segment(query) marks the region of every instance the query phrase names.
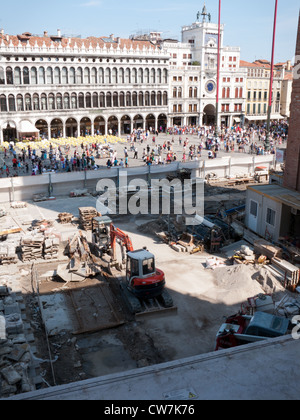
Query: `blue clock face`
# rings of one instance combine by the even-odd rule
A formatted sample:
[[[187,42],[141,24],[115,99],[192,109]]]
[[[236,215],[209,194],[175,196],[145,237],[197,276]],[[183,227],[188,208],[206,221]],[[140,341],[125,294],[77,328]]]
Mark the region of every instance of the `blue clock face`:
[[[212,82],[208,82],[206,86],[207,91],[211,93],[212,92],[214,91],[215,87],[214,83]]]

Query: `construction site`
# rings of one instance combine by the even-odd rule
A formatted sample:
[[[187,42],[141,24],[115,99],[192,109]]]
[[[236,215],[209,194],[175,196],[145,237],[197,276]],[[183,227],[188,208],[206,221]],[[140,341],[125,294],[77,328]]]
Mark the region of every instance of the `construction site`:
[[[205,182],[205,217],[194,226],[186,226],[184,217],[157,215],[102,215],[97,211],[95,191],[86,190],[81,194],[53,197],[6,203],[1,205],[0,231],[0,398],[9,398],[36,391],[162,364],[283,335],[290,333],[292,316],[300,314],[300,301],[298,293],[300,259],[296,253],[291,254],[248,229],[245,224],[247,186],[259,183],[256,178],[234,185],[227,180]],[[245,319],[254,319],[256,313],[269,315],[273,321],[289,320],[282,330],[247,333],[241,331]],[[229,324],[236,326],[235,334]]]

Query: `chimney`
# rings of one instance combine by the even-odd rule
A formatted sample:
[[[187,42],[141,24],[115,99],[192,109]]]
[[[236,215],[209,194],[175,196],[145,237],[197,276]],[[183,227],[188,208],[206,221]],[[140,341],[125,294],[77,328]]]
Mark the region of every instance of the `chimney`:
[[[59,28],[57,31],[57,35],[60,39],[61,37],[61,31]]]
[[[291,71],[291,60],[288,60],[287,63],[287,68],[286,66],[287,71]]]
[[[44,37],[48,37],[48,31],[44,31]]]
[[[116,41],[119,46],[120,42],[120,37],[117,37],[116,40]]]
[[[4,35],[4,30],[5,29],[1,28],[0,33],[3,37]]]
[[[111,34],[110,37],[113,41],[114,39],[114,34]]]

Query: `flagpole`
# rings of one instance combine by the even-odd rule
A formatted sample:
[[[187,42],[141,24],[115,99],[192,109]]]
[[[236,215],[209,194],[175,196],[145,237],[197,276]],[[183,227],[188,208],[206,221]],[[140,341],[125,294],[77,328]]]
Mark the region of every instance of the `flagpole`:
[[[218,28],[218,50],[217,71],[217,80],[216,101],[216,112],[215,133],[215,137],[218,138],[219,132],[219,97],[220,77],[220,61],[221,59],[220,54],[221,34],[221,0],[219,0],[219,7]]]
[[[267,130],[265,144],[265,150],[268,151],[270,150],[270,134],[271,118],[273,90],[274,70],[274,58],[275,48],[276,30],[277,16],[278,4],[278,0],[275,0],[274,24],[273,29],[273,39],[272,48],[271,69],[270,79],[269,94],[268,114],[267,125]]]

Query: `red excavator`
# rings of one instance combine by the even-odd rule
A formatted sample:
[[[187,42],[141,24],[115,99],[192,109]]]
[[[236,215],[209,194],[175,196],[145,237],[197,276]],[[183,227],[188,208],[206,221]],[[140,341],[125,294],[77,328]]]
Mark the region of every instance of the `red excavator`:
[[[100,217],[94,219],[93,228],[93,241],[102,253],[110,252],[111,255],[110,268],[116,267],[120,270],[126,262],[126,282],[121,284],[121,286],[132,313],[142,312],[142,303],[156,298],[164,308],[169,308],[173,306],[173,302],[171,297],[165,289],[165,276],[163,272],[155,267],[155,256],[146,249],[134,250],[130,237],[121,230],[114,226],[110,218],[106,216]],[[122,264],[117,259],[117,243],[121,246],[122,254]],[[126,254],[124,253],[125,248]]]

